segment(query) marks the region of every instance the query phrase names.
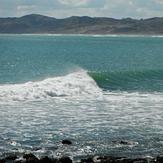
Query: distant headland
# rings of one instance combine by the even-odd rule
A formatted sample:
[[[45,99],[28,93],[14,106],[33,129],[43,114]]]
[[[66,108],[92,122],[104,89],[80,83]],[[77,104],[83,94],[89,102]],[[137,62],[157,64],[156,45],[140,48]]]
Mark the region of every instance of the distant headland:
[[[142,35],[163,35],[163,17],[157,17],[145,19],[134,19],[130,18],[116,19],[112,18],[102,17],[74,16],[62,19],[58,19],[51,17],[35,14],[29,14],[31,15],[27,15],[20,17],[19,17],[0,18],[0,33],[17,34],[42,34],[46,33],[53,34],[111,34]]]

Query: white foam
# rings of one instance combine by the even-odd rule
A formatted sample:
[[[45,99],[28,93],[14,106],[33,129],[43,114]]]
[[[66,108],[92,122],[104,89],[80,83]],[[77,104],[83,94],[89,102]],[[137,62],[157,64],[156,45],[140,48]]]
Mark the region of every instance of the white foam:
[[[91,96],[97,96],[101,94],[101,90],[97,85],[93,79],[83,70],[80,70],[80,71],[69,74],[65,76],[63,76],[51,78],[46,79],[42,81],[32,82],[28,82],[23,84],[19,84],[1,85],[0,88],[0,101],[6,101],[10,100],[14,101],[18,101],[33,100],[50,98],[68,96],[74,97],[79,96],[86,96],[84,97]]]

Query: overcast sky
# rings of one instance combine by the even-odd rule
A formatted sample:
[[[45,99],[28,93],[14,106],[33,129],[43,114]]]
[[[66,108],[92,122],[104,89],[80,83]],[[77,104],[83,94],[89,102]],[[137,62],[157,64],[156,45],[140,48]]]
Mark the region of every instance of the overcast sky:
[[[103,17],[107,17],[122,18],[126,17],[139,18],[160,17],[163,17],[163,0],[0,0],[0,17],[6,17],[21,16],[32,13],[41,14],[58,18],[62,18],[72,16],[82,16]]]

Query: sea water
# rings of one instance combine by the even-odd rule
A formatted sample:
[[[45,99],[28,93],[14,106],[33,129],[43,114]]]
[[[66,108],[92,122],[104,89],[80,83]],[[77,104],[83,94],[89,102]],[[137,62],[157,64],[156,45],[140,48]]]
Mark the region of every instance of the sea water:
[[[101,155],[124,156],[134,157],[155,156],[162,154],[163,150],[163,37],[116,36],[48,35],[0,35],[0,156],[12,153],[18,154],[31,152],[35,154],[39,157],[46,155],[53,157],[69,156],[75,159],[90,155]],[[64,139],[69,139],[74,143],[70,146],[65,146],[60,142]],[[122,144],[121,141],[127,141],[129,144]]]

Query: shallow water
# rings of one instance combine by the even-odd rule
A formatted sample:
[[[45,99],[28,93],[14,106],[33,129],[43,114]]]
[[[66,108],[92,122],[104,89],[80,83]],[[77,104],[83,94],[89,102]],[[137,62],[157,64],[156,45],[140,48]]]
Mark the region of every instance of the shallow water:
[[[161,154],[163,147],[163,141],[162,136],[163,132],[162,128],[163,122],[162,110],[163,100],[163,95],[157,94],[122,93],[115,92],[117,93],[108,93],[99,99],[91,98],[80,99],[75,97],[70,99],[68,98],[63,99],[57,98],[49,100],[23,103],[18,103],[16,102],[11,105],[1,105],[0,125],[1,131],[1,152],[9,152],[13,151],[17,152],[32,151],[40,156],[45,155],[53,156],[68,155],[74,157],[85,156],[83,155],[106,154],[117,155],[134,157],[139,156],[154,155]],[[61,144],[62,139],[68,139],[72,140],[73,144],[70,148]],[[120,145],[115,141],[125,140],[132,141],[131,145]]]

